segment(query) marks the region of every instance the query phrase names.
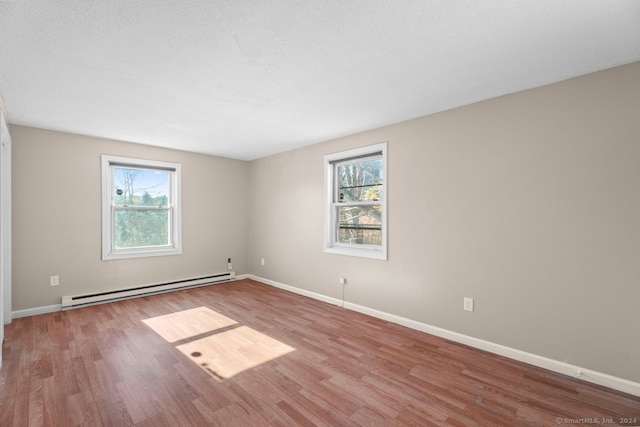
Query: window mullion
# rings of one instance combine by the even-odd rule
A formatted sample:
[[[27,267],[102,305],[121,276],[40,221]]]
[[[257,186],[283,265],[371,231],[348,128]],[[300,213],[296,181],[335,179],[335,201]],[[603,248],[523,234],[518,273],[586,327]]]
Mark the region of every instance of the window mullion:
[[[343,202],[333,203],[334,206],[379,206],[383,204],[383,202],[381,201],[365,201],[357,202],[359,201],[355,201],[353,202]]]
[[[170,210],[169,206],[164,207],[152,206],[130,206],[124,205],[122,206],[115,206],[113,207],[117,210],[155,210],[159,211],[164,210]]]

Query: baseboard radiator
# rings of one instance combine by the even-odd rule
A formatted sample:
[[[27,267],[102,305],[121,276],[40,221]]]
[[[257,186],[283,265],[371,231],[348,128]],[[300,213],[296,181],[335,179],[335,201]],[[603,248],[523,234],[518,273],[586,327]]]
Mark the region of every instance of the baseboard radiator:
[[[62,310],[66,310],[74,308],[127,299],[189,288],[231,281],[235,279],[235,272],[228,272],[207,276],[178,280],[168,282],[146,285],[130,288],[120,289],[104,292],[62,297]]]

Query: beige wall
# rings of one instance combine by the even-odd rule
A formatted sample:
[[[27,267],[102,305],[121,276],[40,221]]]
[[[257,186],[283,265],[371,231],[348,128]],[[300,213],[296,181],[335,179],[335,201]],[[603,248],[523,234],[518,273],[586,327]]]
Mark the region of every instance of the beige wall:
[[[18,126],[12,128],[13,151],[13,311],[61,303],[61,296],[153,283],[226,271],[226,259],[232,256],[235,272],[246,273],[248,163],[215,157]],[[183,255],[106,261],[101,261],[101,181],[100,154],[104,154],[182,163],[182,177]],[[49,287],[50,275],[60,275],[60,287]]]
[[[252,274],[334,298],[341,298],[340,276],[347,277],[346,301],[550,358],[639,382],[640,341],[637,333],[640,302],[640,62],[578,78],[254,161],[250,168],[249,270]],[[388,140],[389,261],[378,261],[322,253],[323,207],[323,155],[329,153]],[[462,311],[463,297],[475,297],[475,313]]]

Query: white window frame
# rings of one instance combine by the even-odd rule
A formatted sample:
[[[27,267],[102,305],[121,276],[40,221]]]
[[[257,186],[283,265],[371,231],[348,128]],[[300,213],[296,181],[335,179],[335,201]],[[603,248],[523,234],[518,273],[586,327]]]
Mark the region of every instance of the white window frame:
[[[326,155],[324,157],[324,208],[324,252],[334,254],[353,256],[382,260],[387,260],[387,211],[388,189],[387,166],[387,142]],[[337,239],[338,227],[338,207],[346,204],[337,202],[337,173],[336,169],[337,163],[354,159],[361,161],[364,157],[380,155],[382,159],[383,177],[383,184],[382,199],[378,202],[359,202],[354,204],[362,205],[373,204],[380,205],[382,210],[381,221],[381,246],[338,243]]]
[[[102,186],[102,260],[110,260],[157,256],[182,254],[181,200],[181,164],[106,155],[101,155]],[[113,180],[113,166],[136,168],[155,169],[170,172],[170,198],[169,202],[170,240],[169,245],[161,246],[138,247],[122,249],[115,248],[114,233],[115,209],[114,202],[115,198]]]

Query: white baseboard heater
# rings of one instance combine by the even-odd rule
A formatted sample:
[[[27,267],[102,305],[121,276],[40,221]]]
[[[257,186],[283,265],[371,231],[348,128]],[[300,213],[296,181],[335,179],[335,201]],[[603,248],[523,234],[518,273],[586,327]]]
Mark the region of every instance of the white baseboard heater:
[[[227,282],[235,279],[235,272],[227,272],[208,276],[177,280],[168,282],[146,285],[130,288],[113,290],[104,292],[62,297],[62,309],[64,310],[120,300],[161,293],[224,282]]]

